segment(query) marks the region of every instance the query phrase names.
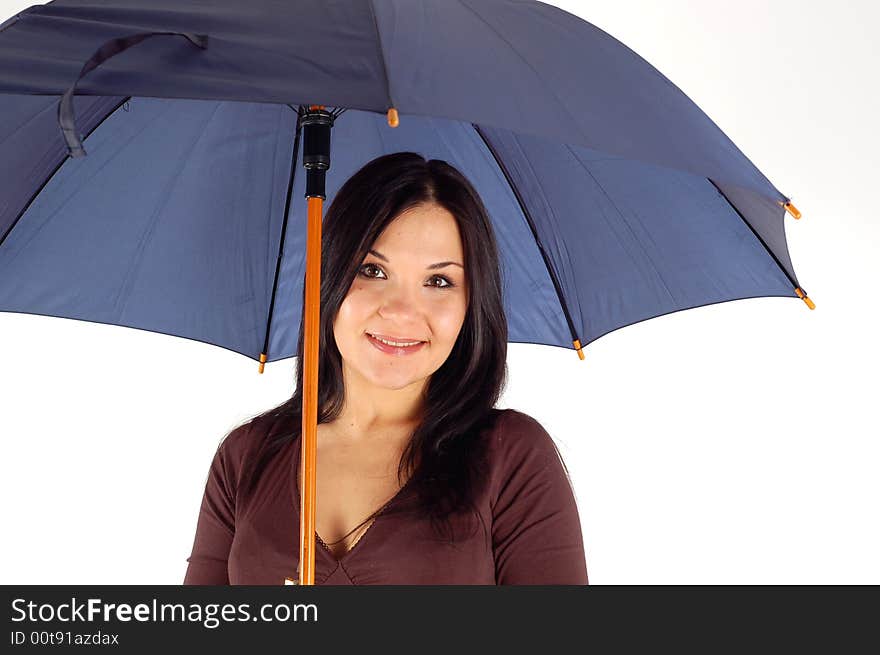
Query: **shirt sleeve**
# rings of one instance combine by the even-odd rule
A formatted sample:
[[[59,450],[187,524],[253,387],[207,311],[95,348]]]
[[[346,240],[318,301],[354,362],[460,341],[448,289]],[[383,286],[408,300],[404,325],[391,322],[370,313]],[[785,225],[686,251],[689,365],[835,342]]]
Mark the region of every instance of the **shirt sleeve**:
[[[237,480],[241,457],[240,442],[251,426],[246,424],[233,429],[219,446],[210,465],[205,489],[200,508],[192,552],[187,559],[188,565],[183,585],[229,585],[228,570],[228,558],[235,532],[235,515]]]
[[[499,426],[494,436],[498,468],[493,482],[492,527],[493,550],[497,585],[587,585],[588,581],[581,525],[573,490],[555,443],[538,421],[524,413],[507,409],[499,419]]]

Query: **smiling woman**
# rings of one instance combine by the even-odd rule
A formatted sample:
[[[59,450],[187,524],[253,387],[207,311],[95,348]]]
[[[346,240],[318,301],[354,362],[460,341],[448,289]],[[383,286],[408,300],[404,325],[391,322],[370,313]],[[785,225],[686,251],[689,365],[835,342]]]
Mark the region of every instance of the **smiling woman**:
[[[579,516],[567,472],[552,439],[538,422],[521,412],[494,408],[506,382],[507,329],[497,248],[489,216],[475,189],[459,171],[442,160],[427,160],[415,153],[397,153],[377,158],[355,173],[338,191],[323,222],[318,401],[317,508],[316,584],[587,584],[587,576]],[[303,369],[297,365],[296,391],[289,400],[234,429],[220,445],[211,466],[185,582],[189,584],[280,584],[297,570]],[[303,362],[302,323],[296,361]]]
[[[411,390],[407,393],[392,395],[387,402],[406,410],[417,409],[413,395],[421,392],[427,380],[447,359],[459,336],[468,307],[467,282],[463,264],[464,254],[457,222],[449,211],[434,201],[427,201],[403,211],[380,235],[369,251],[339,310],[334,326],[334,337],[341,356],[346,389],[359,399],[368,398],[373,389]]]

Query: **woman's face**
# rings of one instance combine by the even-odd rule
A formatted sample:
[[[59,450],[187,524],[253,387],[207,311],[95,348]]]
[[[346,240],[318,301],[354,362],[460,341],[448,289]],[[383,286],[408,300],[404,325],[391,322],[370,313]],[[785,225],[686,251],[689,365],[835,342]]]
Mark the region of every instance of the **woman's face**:
[[[380,235],[363,261],[334,321],[334,334],[345,368],[372,385],[388,389],[400,389],[425,380],[445,362],[455,343],[463,323],[468,303],[467,281],[465,277],[463,248],[457,224],[452,214],[438,204],[430,203],[412,207],[393,220]],[[396,342],[423,342],[409,348],[383,344],[370,335]]]

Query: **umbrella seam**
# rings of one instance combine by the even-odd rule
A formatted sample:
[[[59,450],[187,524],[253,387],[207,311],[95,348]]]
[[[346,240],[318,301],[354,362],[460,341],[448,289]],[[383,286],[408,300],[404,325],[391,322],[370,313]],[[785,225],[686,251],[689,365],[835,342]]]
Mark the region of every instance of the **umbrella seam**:
[[[0,235],[0,247],[2,247],[9,235],[21,219],[44,189],[60,170],[67,159],[67,155],[63,155],[56,164],[53,171],[48,175],[40,187],[22,207],[4,234]],[[106,120],[131,98],[127,96],[112,109],[105,114],[88,132],[84,137],[87,138]],[[92,106],[85,115],[90,121],[94,117],[92,114],[99,115],[98,111]],[[40,160],[48,158],[49,153]],[[35,166],[33,171],[39,170]]]
[[[535,76],[557,101],[557,106],[561,108],[568,116],[571,120],[573,124],[579,126],[579,121],[571,112],[560,97],[556,90],[548,84],[545,78],[517,49],[497,28],[488,21],[472,7],[463,0],[458,0],[458,2],[472,13],[503,41],[518,58],[532,71]],[[579,127],[580,138],[585,138]]]
[[[170,193],[180,180],[180,174],[189,161],[193,149],[205,135],[208,125],[219,110],[222,103],[218,102],[211,115],[205,122],[196,140],[191,144],[187,155],[183,157],[177,169],[168,182],[162,192],[163,201],[152,213],[149,225],[141,238],[137,248],[137,256],[132,258],[132,262],[114,299],[113,306],[121,305],[117,312],[117,320],[121,320],[126,308],[128,300],[123,298],[126,289],[130,289],[132,283],[136,275],[135,271],[141,267],[143,253],[154,234],[156,223],[170,197]]]
[[[17,133],[34,121],[42,117],[45,111],[51,111],[53,107],[58,103],[53,103],[49,104],[41,111],[35,113],[30,116],[22,123],[9,132],[9,134],[0,141],[0,147],[4,144]]]
[[[46,216],[42,223],[38,224],[33,231],[20,246],[19,250],[13,253],[10,261],[14,261],[39,234],[49,222],[53,220],[64,207],[85,187],[82,182],[72,192],[68,194],[58,206]],[[58,168],[50,177],[28,205],[21,213],[19,218],[29,211],[32,205],[44,191],[51,181],[55,180],[69,157],[64,157],[61,161]],[[89,182],[111,164],[118,152],[113,157],[102,165],[83,182]],[[104,120],[117,113],[119,109],[130,97],[118,105]],[[144,126],[138,133],[131,137],[130,141],[140,134],[148,126]],[[90,136],[104,121],[102,120],[89,135]]]
[[[515,135],[513,140],[519,150],[535,181],[544,204],[547,209],[546,215],[553,223],[554,228],[552,232],[554,236],[560,234],[559,223],[557,216],[552,204],[550,203],[531,162],[530,158],[526,155],[518,139]],[[547,253],[545,263],[552,278],[559,287],[557,292],[563,305],[567,320],[572,322],[565,303],[562,285],[558,280],[559,276],[554,263]],[[557,251],[563,254],[568,262],[568,271],[573,269],[571,256],[564,240],[557,247]],[[541,249],[545,250],[543,244],[539,239],[537,225],[533,226],[533,234]],[[585,324],[578,297],[578,313],[581,319],[581,325]],[[580,339],[571,325],[572,339]],[[535,223],[530,213],[527,218],[531,223]],[[578,288],[575,283],[574,288]]]
[[[663,276],[646,249],[641,242],[624,214],[584,162],[578,157],[569,144],[564,144],[572,156],[589,176],[600,191],[617,213],[632,236],[633,240],[643,253],[645,260],[655,272],[663,287],[669,296],[673,303],[678,304],[677,300],[664,279]]]
[[[279,239],[278,255],[275,264],[275,269],[270,296],[268,313],[262,353],[266,355],[268,361],[270,346],[271,330],[278,284],[284,253],[289,216],[293,212],[294,207],[291,201],[297,167],[297,162],[299,158],[299,148],[301,136],[301,129],[299,123],[298,107],[296,111],[297,116],[290,172],[285,197],[285,204],[281,232]]]
[[[545,251],[538,235],[537,228],[534,223],[517,186],[507,171],[506,167],[498,156],[479,126],[471,124],[484,143],[501,171],[517,202],[521,212],[531,232],[533,238],[544,263],[563,313],[564,318],[570,333],[572,340],[580,339],[567,306],[564,295],[549,257]],[[582,313],[579,306],[578,310],[581,317],[581,323],[582,329],[584,324]]]
[[[781,263],[775,254],[751,224],[715,182],[709,177],[705,178],[709,181],[721,197],[744,223],[770,256],[788,280],[792,286],[800,288],[800,284],[797,280],[797,276],[792,277]]]
[[[276,174],[279,148],[279,135],[284,135],[283,128],[276,128],[276,134],[273,145],[273,153],[271,189],[267,199],[267,208],[265,214],[267,225],[265,232],[265,255],[264,260],[266,268],[266,281],[273,285],[274,277],[273,264],[270,251],[271,241],[270,228],[272,224],[273,202],[275,195],[277,178]],[[262,325],[264,317],[268,328],[269,297],[263,297],[266,304],[262,313],[255,303],[254,308],[255,312],[254,321],[257,326]],[[253,288],[253,295],[259,298],[258,289]],[[281,123],[280,113],[286,113],[285,109],[280,110],[278,123]],[[281,245],[279,239],[279,250]],[[279,107],[286,107],[286,104]]]
[[[395,107],[391,92],[390,78],[388,70],[388,66],[384,49],[373,0],[367,0],[367,2],[373,21],[377,36],[377,43],[382,64],[385,83],[386,93],[388,100],[389,107]]]

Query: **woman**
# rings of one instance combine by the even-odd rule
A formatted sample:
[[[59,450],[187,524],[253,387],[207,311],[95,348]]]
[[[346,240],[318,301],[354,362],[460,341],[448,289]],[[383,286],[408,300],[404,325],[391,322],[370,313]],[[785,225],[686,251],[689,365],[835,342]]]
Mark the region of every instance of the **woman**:
[[[538,422],[522,412],[493,408],[505,385],[507,332],[496,243],[485,207],[469,181],[450,164],[411,153],[395,153],[370,161],[341,187],[325,215],[323,229],[317,443],[316,584],[588,584],[581,529],[572,487],[554,442]],[[298,578],[302,367],[297,367],[296,391],[288,401],[234,429],[220,445],[211,465],[184,584],[282,584],[285,577]],[[296,361],[303,362],[302,323]]]

